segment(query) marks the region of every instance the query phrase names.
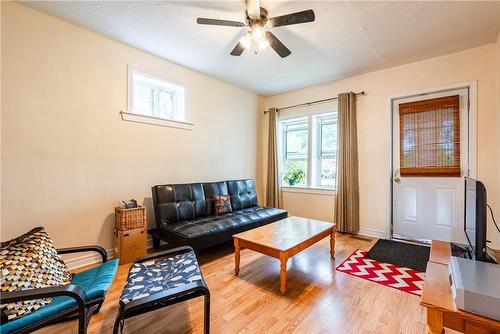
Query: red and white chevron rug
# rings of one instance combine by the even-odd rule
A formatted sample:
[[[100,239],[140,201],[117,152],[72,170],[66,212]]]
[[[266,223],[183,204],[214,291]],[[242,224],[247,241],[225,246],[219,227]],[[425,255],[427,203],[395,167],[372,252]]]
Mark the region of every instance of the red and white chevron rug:
[[[365,258],[367,251],[356,250],[352,255],[338,266],[337,266],[336,270],[342,272],[390,287],[412,294],[420,296],[422,292],[423,284],[425,273],[419,272],[412,269],[401,267],[386,263],[382,263],[377,261]]]

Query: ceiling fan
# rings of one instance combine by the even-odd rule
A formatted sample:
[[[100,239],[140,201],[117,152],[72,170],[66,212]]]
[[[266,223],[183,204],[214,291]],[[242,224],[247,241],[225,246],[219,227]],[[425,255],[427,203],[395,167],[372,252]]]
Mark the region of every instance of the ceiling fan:
[[[246,23],[235,21],[205,18],[198,18],[196,23],[206,25],[214,25],[236,27],[248,27],[246,34],[241,38],[230,54],[233,56],[240,56],[244,50],[250,48],[254,41],[257,45],[258,50],[263,50],[269,46],[274,49],[279,56],[283,58],[289,56],[291,52],[272,32],[266,29],[302,23],[311,22],[315,21],[315,15],[312,9],[276,17],[268,18],[268,11],[260,6],[259,0],[246,0]]]

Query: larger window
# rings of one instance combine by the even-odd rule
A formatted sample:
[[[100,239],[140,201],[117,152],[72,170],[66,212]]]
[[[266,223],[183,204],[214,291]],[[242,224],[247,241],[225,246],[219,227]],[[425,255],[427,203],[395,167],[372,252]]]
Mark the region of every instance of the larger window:
[[[330,112],[317,115],[313,115],[282,119],[279,123],[280,140],[280,169],[282,186],[293,186],[315,188],[333,188],[336,186],[337,166],[337,117],[336,112]]]

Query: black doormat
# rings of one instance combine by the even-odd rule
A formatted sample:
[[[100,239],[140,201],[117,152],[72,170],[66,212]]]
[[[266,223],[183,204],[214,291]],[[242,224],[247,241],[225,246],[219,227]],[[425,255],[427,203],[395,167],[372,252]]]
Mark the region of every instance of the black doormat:
[[[420,272],[425,272],[430,253],[430,247],[423,246],[405,243],[396,241],[380,239],[376,243],[367,253],[364,257],[384,263],[388,263],[402,267],[413,269]]]

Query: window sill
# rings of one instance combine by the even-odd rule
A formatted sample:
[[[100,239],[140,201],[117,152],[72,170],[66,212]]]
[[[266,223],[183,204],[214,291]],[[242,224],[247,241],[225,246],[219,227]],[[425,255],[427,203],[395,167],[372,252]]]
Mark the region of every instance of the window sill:
[[[281,189],[282,192],[298,193],[311,194],[319,195],[334,196],[336,195],[336,191],[334,189],[328,188],[321,188],[317,187],[315,188],[306,187],[286,186],[282,186]]]
[[[123,121],[130,121],[148,124],[167,127],[177,128],[187,130],[191,130],[194,125],[193,123],[187,121],[171,120],[157,117],[134,113],[133,112],[121,111],[120,113]]]

